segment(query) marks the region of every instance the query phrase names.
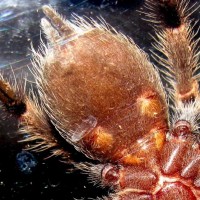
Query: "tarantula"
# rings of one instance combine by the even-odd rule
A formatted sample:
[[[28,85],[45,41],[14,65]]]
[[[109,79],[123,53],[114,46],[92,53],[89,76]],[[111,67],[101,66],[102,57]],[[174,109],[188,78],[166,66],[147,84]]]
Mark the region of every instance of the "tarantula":
[[[75,167],[88,173],[90,179],[103,187],[109,186],[112,190],[112,194],[102,199],[125,200],[136,199],[149,200],[153,199],[160,200],[187,200],[200,199],[200,139],[199,134],[200,100],[198,85],[199,79],[199,55],[197,32],[194,32],[189,17],[194,7],[189,7],[187,0],[146,0],[146,16],[155,26],[156,34],[155,38],[156,42],[155,47],[159,53],[153,55],[159,66],[163,65],[162,69],[155,67],[149,60],[147,55],[129,38],[118,32],[104,22],[100,24],[92,20],[88,22],[76,16],[73,22],[65,20],[52,8],[48,6],[42,6],[46,18],[42,18],[41,25],[48,41],[47,45],[42,43],[41,50],[36,52],[33,48],[33,71],[39,95],[26,95],[10,84],[2,77],[0,81],[0,99],[7,110],[18,117],[20,125],[20,132],[30,134],[23,142],[35,141],[31,148],[36,151],[50,149],[51,154],[59,156]],[[73,160],[73,156],[62,147],[57,138],[58,134],[68,143],[73,146],[91,160],[91,162],[79,163]],[[165,91],[159,75],[163,75],[169,86]],[[93,165],[92,160],[99,161]]]

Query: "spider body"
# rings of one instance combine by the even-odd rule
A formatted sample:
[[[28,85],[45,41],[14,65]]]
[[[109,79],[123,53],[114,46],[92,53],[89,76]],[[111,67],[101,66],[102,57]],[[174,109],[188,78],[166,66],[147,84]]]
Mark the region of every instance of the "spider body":
[[[199,128],[198,124],[200,107],[198,84],[199,75],[195,75],[199,67],[198,41],[195,41],[189,18],[189,10],[187,2],[183,0],[161,1],[147,0],[146,5],[151,12],[147,17],[158,24],[157,33],[158,40],[156,48],[165,56],[155,55],[156,59],[166,68],[162,71],[170,85],[170,89],[166,92],[163,86],[158,72],[150,62],[147,55],[137,47],[132,40],[117,32],[106,24],[100,25],[93,21],[89,23],[82,19],[77,17],[74,23],[65,20],[49,6],[44,6],[43,10],[46,16],[41,22],[42,28],[48,39],[48,44],[43,46],[41,52],[34,51],[33,72],[39,94],[39,102],[36,97],[31,98],[24,95],[17,95],[15,89],[2,79],[0,83],[0,98],[8,111],[17,115],[21,126],[21,131],[31,135],[23,141],[26,142],[36,141],[32,149],[38,151],[45,150],[50,148],[52,155],[60,156],[75,167],[88,173],[90,178],[94,183],[111,187],[113,192],[102,199],[124,200],[128,199],[185,200],[200,199],[200,185],[199,180],[200,176]],[[68,143],[72,145],[90,159],[99,161],[99,164],[83,163],[75,162],[69,152],[62,148],[56,138],[55,131]]]

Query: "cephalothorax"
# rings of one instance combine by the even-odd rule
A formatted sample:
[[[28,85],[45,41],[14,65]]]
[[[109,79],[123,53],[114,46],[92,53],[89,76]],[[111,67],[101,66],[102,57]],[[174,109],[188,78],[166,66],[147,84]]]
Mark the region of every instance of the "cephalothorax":
[[[161,53],[153,55],[162,67],[161,73],[170,85],[166,92],[163,86],[158,71],[149,60],[146,54],[138,48],[132,40],[117,32],[106,24],[101,25],[93,21],[87,22],[78,16],[73,23],[65,20],[49,6],[44,6],[43,10],[46,16],[41,22],[42,28],[48,39],[48,45],[42,44],[42,51],[38,52],[34,51],[33,71],[39,96],[32,98],[25,95],[18,95],[16,90],[2,78],[0,82],[0,98],[9,112],[18,115],[21,126],[21,132],[29,133],[29,137],[24,140],[31,141],[35,139],[36,143],[33,149],[38,150],[44,150],[50,148],[53,155],[58,155],[81,170],[88,172],[90,179],[103,186],[111,186],[113,193],[102,199],[125,200],[141,199],[146,200],[187,200],[200,199],[200,159],[199,134],[200,100],[198,84],[199,54],[198,40],[195,40],[197,34],[193,32],[189,16],[193,8],[188,8],[188,1],[182,0],[147,0],[146,3],[148,20],[154,23],[158,40],[154,47]],[[63,149],[56,140],[55,132],[90,159],[91,163],[78,163],[73,160],[68,152]],[[92,159],[100,162],[92,165]]]

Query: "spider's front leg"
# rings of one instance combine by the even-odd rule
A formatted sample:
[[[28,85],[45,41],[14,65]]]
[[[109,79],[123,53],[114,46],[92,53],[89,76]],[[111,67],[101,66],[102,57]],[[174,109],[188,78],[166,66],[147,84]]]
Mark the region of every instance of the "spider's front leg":
[[[197,10],[199,7],[197,3],[190,7],[189,2],[180,0],[165,1],[147,0],[146,6],[149,11],[147,15],[149,21],[154,23],[157,36],[155,47],[157,50],[163,54],[163,56],[154,53],[154,57],[165,69],[161,71],[165,76],[164,78],[168,81],[172,88],[170,91],[170,94],[176,106],[179,102],[183,102],[185,104],[199,98],[199,74],[197,74],[199,67],[199,40],[195,38],[198,36],[198,31],[194,31],[195,22],[189,19],[190,15]]]
[[[186,193],[176,197],[177,199],[190,198],[188,199],[199,198],[198,190],[193,189],[193,187],[199,187],[199,178],[200,164],[199,157],[200,153],[199,130],[200,109],[199,88],[199,46],[199,40],[197,39],[198,33],[193,30],[194,26],[189,18],[190,14],[200,7],[194,5],[189,8],[189,2],[183,0],[161,1],[149,0],[145,3],[150,12],[146,15],[149,17],[149,21],[157,22],[156,26],[157,38],[155,47],[162,55],[154,54],[155,58],[164,68],[161,73],[163,73],[165,78],[171,87],[169,90],[170,102],[173,102],[172,110],[169,106],[169,113],[170,127],[167,136],[167,140],[160,154],[161,156],[160,164],[163,173],[170,176],[177,173],[181,181],[191,180],[192,185],[188,184],[194,192],[196,196],[194,197],[189,190],[187,196]],[[168,196],[172,199],[174,195],[172,189],[172,193],[168,192]],[[166,199],[162,194],[160,198]],[[167,193],[167,188],[165,192]]]
[[[173,104],[170,119],[171,127],[171,131],[176,134],[184,134],[184,128],[186,132],[191,132],[193,136],[197,135],[196,142],[199,142],[199,124],[198,126],[199,119],[200,107],[199,84],[199,39],[196,39],[199,33],[193,29],[196,23],[189,19],[190,15],[199,7],[197,3],[190,7],[188,6],[189,2],[180,0],[166,1],[161,1],[147,0],[146,5],[151,12],[147,14],[150,21],[157,22],[155,29],[157,33],[157,37],[155,47],[163,55],[154,54],[154,57],[164,68],[161,73],[164,73],[164,77],[168,82],[171,87],[168,91],[169,95]]]

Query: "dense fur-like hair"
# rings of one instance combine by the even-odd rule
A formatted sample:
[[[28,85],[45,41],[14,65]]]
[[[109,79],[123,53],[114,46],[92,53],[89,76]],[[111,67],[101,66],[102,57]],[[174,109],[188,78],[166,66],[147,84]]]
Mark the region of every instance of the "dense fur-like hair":
[[[100,25],[92,19],[89,23],[76,15],[73,22],[67,21],[52,8],[44,5],[43,10],[46,17],[42,19],[41,26],[48,40],[47,44],[42,43],[40,51],[36,52],[33,48],[33,72],[38,90],[39,98],[32,94],[32,98],[25,95],[20,97],[16,94],[16,90],[1,78],[0,85],[0,98],[8,111],[18,116],[22,127],[20,132],[29,133],[29,137],[23,140],[28,142],[35,141],[31,149],[38,151],[50,149],[52,155],[60,156],[75,167],[89,174],[89,179],[103,187],[110,186],[114,193],[102,199],[124,200],[129,199],[189,200],[200,198],[199,123],[200,102],[199,97],[199,42],[196,38],[197,33],[193,31],[193,27],[189,17],[194,7],[189,8],[187,0],[146,0],[146,15],[149,21],[154,24],[156,34],[155,38],[156,42],[154,46],[159,53],[153,53],[155,60],[165,68],[159,69],[153,65],[146,54],[129,38],[118,32],[103,21]],[[98,161],[102,164],[82,163],[75,162],[68,152],[62,147],[57,139],[56,134],[60,135],[68,143],[74,146],[77,150],[92,160]],[[165,78],[169,85],[168,90],[164,88],[159,74]]]

